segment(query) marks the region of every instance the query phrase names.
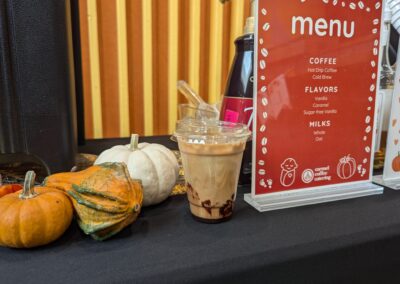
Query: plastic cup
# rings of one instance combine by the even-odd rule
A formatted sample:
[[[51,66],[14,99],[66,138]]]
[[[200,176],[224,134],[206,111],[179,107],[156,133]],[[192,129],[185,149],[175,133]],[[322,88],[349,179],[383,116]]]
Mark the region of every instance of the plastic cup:
[[[219,121],[214,120],[210,121],[188,118],[186,118],[177,122],[177,128],[174,135],[178,143],[181,154],[187,188],[187,194],[190,206],[190,210],[192,214],[197,220],[209,223],[217,223],[228,219],[232,216],[234,204],[236,197],[238,181],[243,153],[247,141],[251,133],[246,125]]]

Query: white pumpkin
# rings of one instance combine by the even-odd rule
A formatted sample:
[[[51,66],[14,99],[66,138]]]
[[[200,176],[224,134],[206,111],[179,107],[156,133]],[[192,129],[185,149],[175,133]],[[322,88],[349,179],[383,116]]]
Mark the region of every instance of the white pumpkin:
[[[133,133],[130,145],[121,145],[115,146],[101,153],[95,162],[96,165],[107,162],[123,162],[127,165],[131,178],[141,180],[144,192],[143,205],[147,206],[159,203],[165,200],[170,194],[177,180],[179,173],[178,161],[172,151],[160,144],[138,143],[139,135]]]

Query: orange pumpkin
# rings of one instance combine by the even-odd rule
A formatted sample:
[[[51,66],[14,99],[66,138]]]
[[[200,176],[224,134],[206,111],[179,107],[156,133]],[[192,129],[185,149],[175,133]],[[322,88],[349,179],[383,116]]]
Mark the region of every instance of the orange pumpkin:
[[[73,212],[71,203],[66,194],[54,188],[42,187],[34,187],[35,172],[29,171],[26,175],[24,186],[22,191],[8,194],[0,199],[0,246],[19,248],[28,248],[35,247],[47,244],[59,238],[69,226],[72,220]]]
[[[0,174],[0,198],[8,194],[16,192],[22,189],[22,185],[18,184],[2,184],[2,178]]]
[[[18,184],[7,184],[3,185],[0,185],[0,198],[8,194],[16,192],[22,189],[22,185]]]
[[[398,172],[400,171],[400,151],[397,156],[392,160],[392,167],[393,171]]]

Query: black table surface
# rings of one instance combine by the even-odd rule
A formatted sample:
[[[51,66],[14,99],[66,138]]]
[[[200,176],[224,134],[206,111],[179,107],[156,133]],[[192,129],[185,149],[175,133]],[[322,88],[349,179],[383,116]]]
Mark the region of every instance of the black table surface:
[[[111,239],[104,242],[98,242],[83,234],[74,221],[63,237],[48,246],[27,250],[0,248],[0,283],[199,283],[305,283],[400,283],[400,192],[387,190],[381,195],[276,211],[260,213],[243,201],[243,194],[250,188],[239,188],[234,217],[230,221],[219,224],[205,224],[195,221],[190,214],[185,196],[171,197],[160,205],[145,208],[136,222]]]
[[[263,213],[259,213],[243,201],[243,194],[239,194],[234,216],[230,221],[219,224],[202,224],[191,218],[185,196],[172,197],[160,205],[144,209],[137,221],[114,238],[104,242],[97,242],[82,233],[74,222],[63,237],[51,245],[31,250],[0,249],[0,283],[50,283],[101,283],[120,282],[143,283],[213,282],[225,283],[229,281],[242,284],[244,280],[263,283],[386,283],[381,280],[394,281],[400,279],[400,192],[386,190],[384,195],[356,199]]]

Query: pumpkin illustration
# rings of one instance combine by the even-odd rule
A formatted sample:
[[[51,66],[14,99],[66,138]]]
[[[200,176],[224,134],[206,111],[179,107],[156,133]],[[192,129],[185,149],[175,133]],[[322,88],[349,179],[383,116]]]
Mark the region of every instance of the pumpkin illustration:
[[[398,172],[400,171],[400,151],[397,156],[392,160],[392,167],[393,171]]]
[[[281,165],[281,169],[280,181],[283,186],[287,187],[291,186],[295,182],[296,174],[296,170],[298,166],[296,162],[293,158],[287,158]]]
[[[136,134],[131,135],[131,143],[125,146],[123,145],[115,146],[101,153],[95,162],[95,165],[107,162],[122,162],[126,164],[129,172],[132,179],[141,180],[143,188],[143,206],[153,205],[162,202],[170,195],[179,175],[179,167],[177,159],[171,150],[160,144],[138,143],[139,136]]]
[[[104,240],[111,237],[136,220],[140,212],[143,198],[142,189],[140,182],[132,180],[124,163],[105,163],[99,165],[93,166],[79,172],[72,172],[55,174],[47,177],[44,183],[48,186],[54,187],[65,191],[71,198],[74,207],[78,216],[78,223],[80,227],[86,234],[90,235],[96,240]]]
[[[22,189],[22,185],[18,184],[2,184],[2,178],[0,174],[0,198],[8,194],[16,192]]]
[[[356,170],[356,162],[354,158],[353,158],[349,155],[342,157],[339,161],[338,165],[337,166],[337,175],[342,179],[348,179],[352,177],[355,174]]]
[[[34,187],[35,173],[29,170],[26,175],[23,190],[19,192],[8,194],[0,199],[0,245],[3,246],[17,248],[30,248],[45,245],[57,239],[64,233],[71,223],[73,214],[73,209],[70,200],[64,193],[56,189],[48,187]]]

